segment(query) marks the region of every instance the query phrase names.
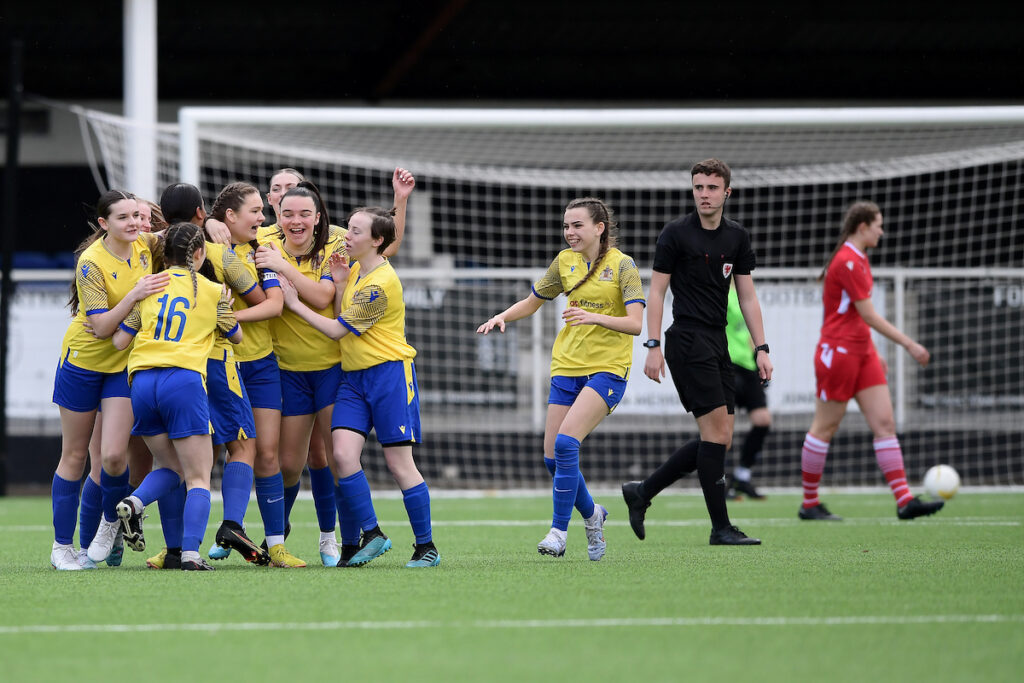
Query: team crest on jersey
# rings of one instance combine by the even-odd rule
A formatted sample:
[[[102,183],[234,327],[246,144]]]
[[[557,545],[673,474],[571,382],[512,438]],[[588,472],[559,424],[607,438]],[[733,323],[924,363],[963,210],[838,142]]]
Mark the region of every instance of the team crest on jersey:
[[[148,269],[150,262],[149,255],[145,253],[141,253],[139,259],[140,264],[143,270]]]
[[[254,263],[255,261],[254,257],[255,251],[250,250],[246,255],[245,258],[248,263]]]
[[[846,267],[851,271],[852,271],[854,267],[854,263],[851,261],[846,261]]]
[[[731,274],[733,270],[733,263],[724,263],[722,267],[722,274],[723,278],[728,278]]]
[[[608,266],[600,273],[599,278],[600,281],[613,281],[613,272],[611,267]]]

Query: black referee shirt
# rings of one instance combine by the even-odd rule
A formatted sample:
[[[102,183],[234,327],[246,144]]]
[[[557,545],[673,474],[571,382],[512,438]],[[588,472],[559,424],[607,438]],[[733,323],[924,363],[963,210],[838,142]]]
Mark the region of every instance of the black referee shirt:
[[[723,217],[719,228],[705,231],[696,212],[666,223],[658,239],[654,258],[653,271],[670,275],[670,285],[673,296],[673,320],[675,324],[695,324],[723,328],[727,325],[726,316],[730,283],[733,274],[750,274],[756,265],[756,256],[751,246],[748,232],[738,223]]]

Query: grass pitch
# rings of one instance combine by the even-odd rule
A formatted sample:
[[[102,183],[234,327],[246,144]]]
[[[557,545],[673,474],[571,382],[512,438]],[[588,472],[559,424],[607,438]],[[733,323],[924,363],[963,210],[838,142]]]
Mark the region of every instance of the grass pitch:
[[[588,562],[582,522],[574,517],[565,558],[537,555],[536,546],[550,524],[550,496],[458,498],[436,495],[432,507],[441,567],[412,570],[403,568],[412,551],[412,536],[399,498],[377,500],[377,513],[395,548],[362,569],[320,568],[313,502],[299,499],[288,548],[311,565],[299,570],[258,568],[233,556],[206,573],[147,570],[144,560],[163,545],[155,505],[146,524],[149,553],[127,551],[122,567],[57,573],[47,564],[52,535],[49,498],[0,498],[0,669],[3,680],[162,681],[188,676],[212,680],[343,680],[616,681],[829,680],[1018,681],[1024,661],[1024,493],[961,493],[934,517],[899,523],[891,495],[879,493],[822,495],[843,523],[803,522],[796,518],[799,494],[775,493],[764,501],[730,503],[734,524],[765,541],[761,547],[711,547],[703,498],[692,494],[662,495],[648,512],[648,540],[638,541],[629,529],[626,509],[617,491],[602,491],[595,497],[609,508],[606,558]],[[252,537],[262,538],[258,510],[251,503],[247,519]],[[211,523],[202,547],[205,553],[216,527]],[[221,518],[217,503],[210,518]]]

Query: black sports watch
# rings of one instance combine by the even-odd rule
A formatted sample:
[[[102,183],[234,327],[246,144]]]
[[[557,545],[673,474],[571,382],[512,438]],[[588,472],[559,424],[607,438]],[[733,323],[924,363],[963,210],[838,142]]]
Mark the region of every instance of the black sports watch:
[[[766,353],[770,353],[769,345],[766,343],[761,345],[756,346],[754,350],[755,352],[755,358],[758,351],[763,351]]]
[[[656,339],[649,339],[643,343],[643,346],[649,349],[654,348],[660,347],[660,340]]]

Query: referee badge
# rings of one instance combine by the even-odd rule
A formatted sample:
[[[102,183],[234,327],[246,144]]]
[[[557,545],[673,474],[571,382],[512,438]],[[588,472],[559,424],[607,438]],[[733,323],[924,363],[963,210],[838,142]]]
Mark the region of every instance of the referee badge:
[[[722,274],[723,278],[727,278],[731,275],[733,268],[733,263],[724,263],[722,267]]]

